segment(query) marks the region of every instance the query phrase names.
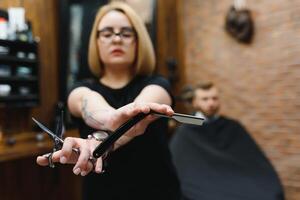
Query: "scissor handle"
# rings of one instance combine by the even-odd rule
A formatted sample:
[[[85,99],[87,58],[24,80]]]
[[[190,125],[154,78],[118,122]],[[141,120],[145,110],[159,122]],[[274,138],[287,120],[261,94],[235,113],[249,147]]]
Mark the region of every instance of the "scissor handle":
[[[52,138],[54,142],[54,146],[53,151],[57,151],[61,149],[62,149],[63,143],[62,141],[56,138]]]
[[[114,143],[115,142],[124,134],[131,128],[148,115],[152,113],[146,113],[148,114],[143,113],[139,113],[134,117],[123,124],[118,128],[111,134],[101,143],[99,144],[93,152],[93,156],[94,158],[98,158],[102,156]]]

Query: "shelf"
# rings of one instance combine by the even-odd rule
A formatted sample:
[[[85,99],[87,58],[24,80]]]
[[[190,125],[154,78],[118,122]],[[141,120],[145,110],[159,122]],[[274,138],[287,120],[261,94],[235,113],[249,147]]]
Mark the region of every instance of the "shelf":
[[[5,82],[3,81],[7,82],[18,81],[20,82],[25,81],[36,81],[39,79],[35,76],[29,76],[23,77],[17,76],[1,77],[0,75],[0,82]]]
[[[30,94],[28,95],[12,95],[4,96],[0,96],[0,101],[4,101],[17,100],[36,100],[38,99],[38,95],[36,94]]]
[[[37,101],[30,100],[32,101],[25,101],[19,102],[21,101],[11,102],[0,102],[0,108],[30,108],[35,107],[39,105],[39,102]]]
[[[16,41],[4,40],[0,39],[0,46],[10,47],[12,48],[23,49],[29,51],[35,51],[35,50],[37,47],[37,42],[33,41],[35,42],[26,42],[15,40]]]
[[[0,54],[0,65],[7,65],[9,69],[4,68],[3,71],[5,72],[9,70],[11,76],[0,76],[0,84],[9,84],[11,87],[11,91],[9,95],[5,96],[0,96],[0,107],[34,107],[39,105],[39,71],[38,46],[38,42],[35,41],[33,42],[13,41],[7,40],[0,40],[0,47],[8,47],[8,54]],[[26,94],[18,93],[18,91],[25,93],[26,91],[21,88],[26,86],[30,93]],[[20,58],[20,52],[23,52],[24,58]],[[30,56],[31,53],[35,54],[31,59],[26,56]],[[29,68],[23,71],[22,67]],[[18,76],[22,73],[24,76]],[[24,74],[29,74],[27,76]],[[19,55],[19,57],[16,56]]]
[[[7,64],[14,63],[24,65],[28,64],[30,65],[37,64],[37,60],[35,59],[22,58],[18,58],[14,56],[6,55],[0,55],[0,58],[1,64]]]

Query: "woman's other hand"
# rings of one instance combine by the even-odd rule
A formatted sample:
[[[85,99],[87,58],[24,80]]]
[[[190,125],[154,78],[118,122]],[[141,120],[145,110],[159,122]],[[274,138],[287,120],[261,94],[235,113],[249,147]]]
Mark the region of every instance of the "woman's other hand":
[[[101,157],[96,160],[92,159],[91,160],[93,151],[100,142],[93,139],[84,139],[71,137],[67,137],[64,142],[62,149],[53,153],[52,156],[52,163],[71,164],[75,164],[73,168],[73,174],[80,175],[84,176],[94,170],[97,174],[102,172],[102,159]],[[42,156],[38,156],[36,161],[38,165],[44,166],[49,166],[49,161],[46,155]]]

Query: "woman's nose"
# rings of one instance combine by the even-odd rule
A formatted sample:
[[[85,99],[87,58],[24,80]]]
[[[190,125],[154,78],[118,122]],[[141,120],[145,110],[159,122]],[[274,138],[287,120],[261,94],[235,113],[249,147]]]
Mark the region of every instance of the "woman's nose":
[[[114,34],[112,40],[114,42],[118,42],[122,41],[121,35],[119,34]]]

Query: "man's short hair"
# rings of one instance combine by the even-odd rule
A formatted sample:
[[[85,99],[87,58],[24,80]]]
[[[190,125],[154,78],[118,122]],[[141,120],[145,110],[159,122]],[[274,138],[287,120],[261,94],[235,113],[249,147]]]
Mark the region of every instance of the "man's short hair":
[[[181,90],[180,99],[182,101],[189,102],[193,102],[192,101],[195,96],[195,92],[197,89],[208,90],[214,87],[215,86],[213,82],[211,81],[200,81],[202,82],[198,82],[194,87],[189,85],[189,86],[184,87],[182,91]]]
[[[196,89],[208,90],[214,87],[215,86],[213,82],[209,81],[200,81],[202,82],[198,82],[194,88],[194,92]]]

